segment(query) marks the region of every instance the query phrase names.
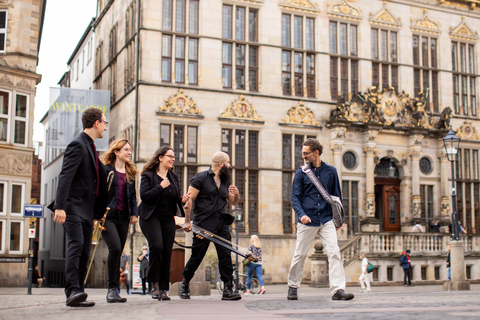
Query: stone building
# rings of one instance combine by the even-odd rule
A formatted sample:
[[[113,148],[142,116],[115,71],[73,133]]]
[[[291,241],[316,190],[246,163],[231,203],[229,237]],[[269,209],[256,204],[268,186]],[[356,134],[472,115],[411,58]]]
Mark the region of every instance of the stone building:
[[[290,187],[295,171],[302,163],[301,144],[308,137],[317,137],[325,146],[322,159],[336,167],[342,182],[343,198],[347,213],[347,226],[338,231],[349,281],[356,281],[360,269],[355,260],[362,250],[376,266],[374,278],[386,283],[403,280],[403,272],[398,262],[401,251],[412,250],[415,281],[446,280],[445,262],[449,237],[446,231],[451,211],[451,175],[442,140],[451,126],[462,139],[456,177],[460,220],[469,233],[464,235],[467,275],[472,279],[480,279],[480,249],[479,162],[480,137],[475,129],[478,125],[478,38],[480,10],[472,0],[373,1],[243,0],[99,0],[95,25],[95,89],[111,90],[110,139],[126,136],[133,144],[135,162],[140,169],[160,145],[169,144],[175,149],[175,168],[185,191],[192,176],[210,166],[211,156],[217,149],[230,153],[234,182],[240,191],[244,230],[239,243],[246,248],[250,234],[258,234],[263,242],[265,275],[270,282],[285,282],[295,244],[295,216],[290,205]],[[318,245],[305,267],[305,280],[311,278],[313,284],[324,282],[326,263]],[[442,234],[412,233],[411,228],[417,221],[427,228],[434,218],[443,223]],[[138,228],[135,249],[144,241]],[[179,247],[178,264],[183,265],[182,251]]]
[[[38,196],[32,194],[32,168],[34,149],[32,136],[33,132],[35,87],[40,82],[41,76],[36,73],[36,69],[44,19],[45,0],[21,0],[17,1],[5,0],[0,2],[0,159],[0,286],[23,286],[27,284],[28,260],[28,236],[29,220],[23,218],[23,204],[32,202],[32,198]]]

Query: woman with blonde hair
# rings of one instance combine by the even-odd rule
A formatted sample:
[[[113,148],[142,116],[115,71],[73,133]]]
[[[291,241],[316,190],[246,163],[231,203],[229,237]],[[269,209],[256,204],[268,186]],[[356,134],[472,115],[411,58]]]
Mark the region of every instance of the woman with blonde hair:
[[[258,262],[251,262],[247,267],[247,290],[244,294],[251,294],[251,283],[252,279],[253,271],[255,271],[257,277],[260,282],[261,286],[261,290],[260,290],[259,294],[264,294],[266,291],[264,284],[264,280],[262,276],[262,253],[261,244],[259,239],[257,235],[252,235],[250,240],[250,244],[248,248],[248,253],[252,254],[256,258],[258,259]]]
[[[166,293],[169,289],[170,263],[176,228],[174,218],[178,207],[184,216],[183,208],[182,204],[186,202],[189,198],[188,194],[182,196],[178,177],[173,171],[173,167],[175,160],[175,154],[173,149],[168,146],[163,146],[158,149],[144,167],[141,176],[140,196],[142,201],[139,207],[140,221],[140,227],[149,244],[149,269],[147,277],[147,281],[153,283],[151,294],[153,299],[164,300],[170,300]]]
[[[129,161],[132,153],[131,146],[127,139],[118,139],[111,143],[107,152],[103,155],[101,160],[104,164],[107,175],[113,172],[113,179],[109,189],[108,200],[108,206],[110,209],[105,219],[104,230],[102,235],[108,247],[109,251],[107,263],[108,275],[108,292],[106,297],[107,303],[120,302],[126,302],[127,298],[122,298],[117,291],[120,281],[120,269],[121,257],[125,244],[128,233],[129,224],[130,226],[138,221],[135,181],[137,171],[135,165]]]

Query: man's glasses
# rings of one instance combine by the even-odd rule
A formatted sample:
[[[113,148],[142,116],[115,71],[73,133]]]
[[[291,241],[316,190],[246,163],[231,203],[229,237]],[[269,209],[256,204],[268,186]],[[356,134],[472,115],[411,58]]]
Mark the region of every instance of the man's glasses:
[[[314,152],[302,152],[302,154],[303,156],[307,156],[312,153]]]
[[[109,122],[108,121],[100,120],[98,121],[105,123],[105,127],[106,125],[107,127]]]

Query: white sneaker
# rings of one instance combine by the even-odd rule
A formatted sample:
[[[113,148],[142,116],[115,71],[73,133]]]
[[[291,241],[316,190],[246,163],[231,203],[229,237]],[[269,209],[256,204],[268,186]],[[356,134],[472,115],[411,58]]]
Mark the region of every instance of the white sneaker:
[[[359,292],[362,293],[366,292],[366,290],[364,289],[360,289]]]
[[[370,293],[371,291],[371,289],[367,289],[366,292],[366,293]]]

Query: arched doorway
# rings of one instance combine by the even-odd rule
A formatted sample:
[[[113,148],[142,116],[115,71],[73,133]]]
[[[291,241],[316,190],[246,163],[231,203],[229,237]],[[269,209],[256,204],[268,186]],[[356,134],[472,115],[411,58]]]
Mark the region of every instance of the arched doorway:
[[[374,175],[375,173],[375,196],[376,208],[375,217],[380,220],[381,230],[387,232],[399,232],[401,228],[400,223],[400,186],[399,171],[394,162],[393,158],[382,158],[380,162],[375,168]]]

